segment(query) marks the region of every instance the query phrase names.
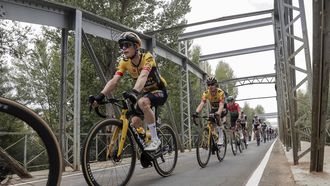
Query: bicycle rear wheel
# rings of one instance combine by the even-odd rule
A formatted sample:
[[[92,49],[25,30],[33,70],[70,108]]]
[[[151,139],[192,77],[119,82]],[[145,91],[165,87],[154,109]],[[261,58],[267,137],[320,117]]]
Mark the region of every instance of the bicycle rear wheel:
[[[216,151],[217,157],[220,162],[223,161],[224,157],[225,158],[227,147],[227,141],[226,132],[225,134],[224,130],[221,130],[223,134],[222,133],[223,138],[223,142],[222,145],[218,145],[218,150]]]
[[[166,124],[162,124],[159,129],[157,133],[158,136],[161,141],[161,145],[159,149],[156,152],[156,154],[160,154],[160,156],[153,161],[156,170],[158,174],[164,177],[170,176],[176,166],[177,161],[178,157],[178,147],[176,138],[175,134],[173,130],[170,126]]]
[[[52,131],[46,122],[30,109],[16,102],[4,98],[0,98],[0,118],[4,119],[1,127],[5,132],[0,135],[1,144],[0,145],[1,149],[5,151],[6,156],[1,156],[2,161],[8,158],[14,160],[10,162],[23,162],[24,158],[27,158],[25,165],[26,170],[33,176],[37,174],[42,178],[46,178],[47,183],[42,183],[48,185],[60,185],[62,172],[62,157],[58,142]],[[10,184],[17,184],[23,182],[29,184],[29,183],[26,179],[17,177],[16,175],[11,175],[12,179]],[[8,165],[8,162],[3,161],[10,170],[13,174],[14,167]],[[20,144],[22,139],[25,139],[25,144]],[[45,173],[44,170],[48,170],[48,173]],[[26,156],[24,156],[23,152],[26,152]],[[9,143],[12,146],[8,147]],[[24,150],[21,148],[26,147]],[[6,123],[7,120],[10,123]],[[23,137],[19,136],[23,134]],[[33,181],[30,178],[29,181]],[[3,179],[4,175],[2,175]]]
[[[98,186],[99,185],[126,185],[130,179],[133,173],[135,167],[136,159],[136,152],[132,134],[130,130],[128,130],[122,153],[120,157],[117,157],[118,147],[121,136],[121,130],[122,124],[119,120],[111,119],[106,119],[94,125],[90,130],[83,145],[82,150],[82,156],[81,160],[82,170],[83,174],[88,185]],[[108,155],[108,149],[114,130],[117,126],[120,130],[119,134],[115,140],[113,149],[114,149],[112,153]]]
[[[198,164],[203,168],[207,165],[210,158],[212,149],[211,148],[210,146],[211,142],[209,136],[209,128],[205,127],[201,130],[200,134],[199,134],[196,146],[196,151]]]

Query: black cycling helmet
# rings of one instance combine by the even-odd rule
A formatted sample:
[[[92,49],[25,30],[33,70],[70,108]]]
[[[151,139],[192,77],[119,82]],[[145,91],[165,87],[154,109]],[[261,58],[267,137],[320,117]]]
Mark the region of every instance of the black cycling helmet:
[[[226,98],[227,102],[230,102],[234,100],[234,97],[233,96],[229,96]]]
[[[142,44],[141,40],[138,35],[132,32],[123,32],[119,37],[118,41],[119,45],[123,42],[126,41],[128,41],[136,44],[138,49],[139,48],[140,48]]]
[[[218,83],[216,78],[213,76],[209,76],[211,77],[208,77],[206,81],[207,85],[212,85],[216,84],[217,86],[217,82]]]

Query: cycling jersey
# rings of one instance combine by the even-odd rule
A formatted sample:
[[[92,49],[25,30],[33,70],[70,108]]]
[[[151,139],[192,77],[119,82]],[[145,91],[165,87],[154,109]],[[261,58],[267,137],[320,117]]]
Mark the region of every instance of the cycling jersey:
[[[224,102],[225,96],[223,91],[219,88],[217,88],[216,93],[215,95],[212,95],[210,90],[206,90],[203,94],[202,97],[202,99],[205,103],[208,99],[209,101],[211,106],[211,110],[217,110],[219,108],[219,104],[220,102]]]
[[[240,109],[239,104],[235,103],[232,104],[227,104],[227,109],[230,113],[234,113],[235,112],[236,113],[237,111],[237,116],[240,111]]]
[[[167,87],[166,81],[162,78],[157,69],[156,63],[151,53],[147,52],[148,53],[141,53],[140,60],[138,65],[133,64],[130,59],[124,59],[120,60],[119,64],[117,67],[116,75],[123,76],[126,71],[127,71],[134,80],[137,80],[142,70],[147,70],[149,73],[147,80],[143,89],[144,92],[150,92],[154,90],[160,90],[165,89],[166,85]]]

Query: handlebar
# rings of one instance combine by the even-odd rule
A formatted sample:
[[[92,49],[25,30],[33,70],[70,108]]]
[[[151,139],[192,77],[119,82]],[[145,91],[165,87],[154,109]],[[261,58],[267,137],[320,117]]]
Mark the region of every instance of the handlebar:
[[[208,115],[198,116],[196,117],[192,116],[193,122],[195,125],[198,125],[197,121],[196,123],[196,118],[200,118],[204,119],[208,121],[215,122],[214,120],[216,115],[217,115],[219,114],[211,113]]]
[[[97,115],[103,118],[106,118],[106,115],[100,112],[99,109],[99,105],[112,104],[116,105],[117,106],[122,109],[128,108],[127,104],[128,105],[130,105],[129,100],[125,99],[108,98],[105,99],[107,100],[100,102],[99,102],[97,107],[94,107],[94,109]],[[90,113],[93,108],[92,104],[94,103],[95,99],[96,98],[92,95],[90,95],[88,99],[89,105],[89,112],[90,110]]]

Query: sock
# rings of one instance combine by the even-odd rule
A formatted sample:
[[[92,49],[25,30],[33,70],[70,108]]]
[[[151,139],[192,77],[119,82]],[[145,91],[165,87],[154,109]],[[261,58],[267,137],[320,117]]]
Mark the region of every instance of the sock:
[[[154,123],[150,124],[148,124],[148,127],[150,131],[152,141],[155,140],[159,139],[158,138],[156,128],[156,124]]]
[[[222,130],[221,127],[217,127],[219,136],[219,140],[223,138],[222,134]]]

